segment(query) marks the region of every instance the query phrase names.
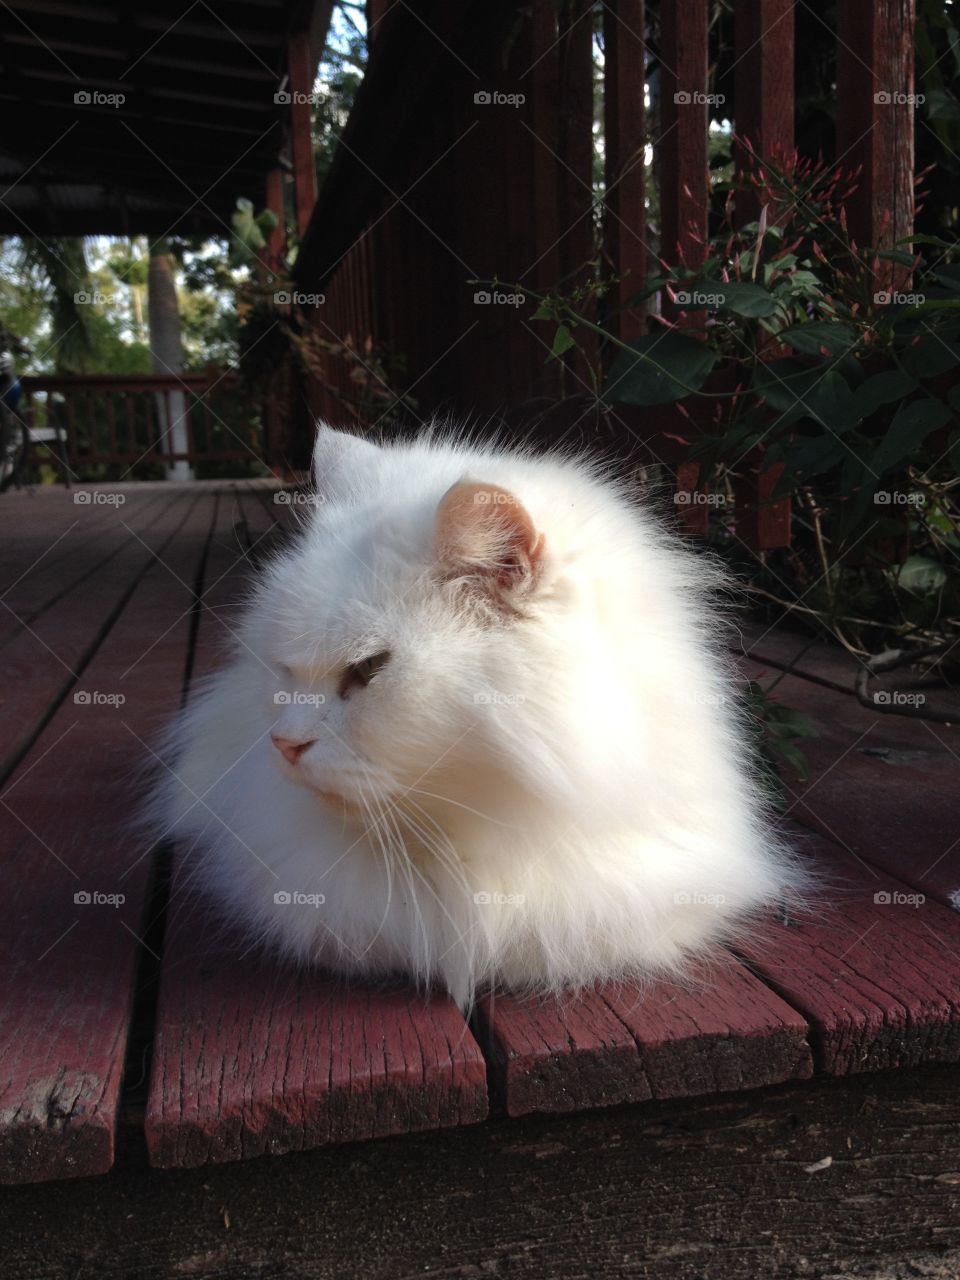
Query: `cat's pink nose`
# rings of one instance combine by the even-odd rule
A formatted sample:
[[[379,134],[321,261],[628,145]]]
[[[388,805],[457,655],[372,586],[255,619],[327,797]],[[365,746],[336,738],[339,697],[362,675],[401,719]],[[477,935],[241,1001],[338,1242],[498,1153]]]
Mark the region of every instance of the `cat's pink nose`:
[[[271,738],[274,745],[291,765],[296,765],[302,755],[316,740],[297,742],[272,733]]]

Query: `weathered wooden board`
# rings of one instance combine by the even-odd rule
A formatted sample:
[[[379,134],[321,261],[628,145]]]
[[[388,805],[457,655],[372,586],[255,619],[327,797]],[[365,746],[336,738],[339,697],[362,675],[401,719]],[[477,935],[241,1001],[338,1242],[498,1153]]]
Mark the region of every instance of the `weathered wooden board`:
[[[272,956],[252,953],[250,939],[225,936],[212,908],[189,890],[188,854],[177,855],[175,861],[163,959],[146,1126],[150,1162],[163,1167],[190,1166],[308,1148],[316,1145],[461,1124],[483,1119],[487,1112],[486,1075],[482,1055],[461,1015],[443,994],[428,1000],[407,989],[382,991],[284,967]],[[239,554],[233,533],[234,511],[221,508],[207,564],[193,671],[194,678],[215,668],[222,655],[236,604],[250,572],[250,562]]]
[[[807,1081],[718,1097],[674,1100],[563,1115],[538,1115],[357,1145],[329,1146],[277,1160],[257,1160],[167,1173],[132,1159],[105,1178],[80,1180],[66,1194],[56,1185],[17,1188],[0,1199],[0,1228],[5,1280],[170,1280],[176,1278],[295,1277],[299,1280],[395,1280],[412,1277],[470,1280],[490,1275],[520,1280],[847,1280],[954,1280],[960,1263],[958,1071],[951,1067],[922,1067],[907,1071]]]
[[[797,917],[789,926],[743,946],[743,955],[753,968],[809,1020],[817,1069],[837,1075],[960,1060],[960,915],[819,836],[807,836],[802,844],[824,879],[816,910]]]
[[[163,506],[160,518],[141,532],[124,528],[122,511],[118,513],[114,536],[123,543],[118,555],[106,563],[100,563],[75,593],[68,591],[31,626],[22,628],[0,652],[0,698],[7,731],[0,751],[0,777],[4,776],[44,723],[52,708],[78,683],[81,691],[85,686],[84,668],[125,607],[144,572],[158,566],[155,556],[162,556],[189,511],[200,499],[200,494],[191,498],[179,491]]]
[[[624,1102],[721,1092],[807,1077],[813,1072],[805,1020],[738,963],[721,955],[713,965],[700,967],[683,986],[662,980],[645,987],[608,984],[576,998],[523,999],[501,994],[483,998],[478,1009],[492,1077],[509,1115],[519,1115],[534,1111],[566,1111]]]
[[[178,701],[187,657],[192,586],[209,532],[212,503],[181,504],[158,549],[164,562],[145,563],[133,593],[89,663],[76,690],[85,700],[66,698],[10,780],[0,800],[0,883],[6,922],[0,934],[0,1182],[33,1181],[105,1172],[112,1164],[119,1093],[140,942],[138,937],[150,865],[148,851],[128,827],[142,795],[135,762],[147,755],[140,745]]]
[[[785,676],[775,686],[776,699],[803,712],[818,730],[818,737],[804,738],[798,744],[808,761],[810,777],[804,782],[790,769],[781,770],[790,798],[789,816],[948,905],[957,906],[960,893],[960,728],[871,711],[850,695],[842,695],[811,680]]]
[[[0,566],[0,589],[4,606],[0,613],[0,645],[16,635],[25,626],[35,626],[37,618],[65,595],[79,592],[83,583],[122,551],[128,537],[121,521],[140,533],[159,519],[171,496],[152,487],[142,491],[131,485],[99,489],[75,489],[67,491],[57,486],[31,491],[32,496],[17,504],[8,493],[0,509],[0,527],[9,534]]]
[[[853,695],[856,678],[862,666],[857,658],[837,646],[811,636],[774,627],[745,623],[739,629],[735,640],[736,650],[760,664],[779,670],[787,670],[796,675]]]

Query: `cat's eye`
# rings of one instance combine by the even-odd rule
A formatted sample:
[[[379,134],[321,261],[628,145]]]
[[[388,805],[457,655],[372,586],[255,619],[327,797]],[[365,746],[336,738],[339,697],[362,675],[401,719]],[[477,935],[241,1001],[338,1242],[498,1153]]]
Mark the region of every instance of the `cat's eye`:
[[[341,676],[338,692],[340,697],[345,700],[353,689],[366,687],[378,672],[384,667],[391,657],[390,652],[385,650],[364,659],[359,662],[348,665]]]

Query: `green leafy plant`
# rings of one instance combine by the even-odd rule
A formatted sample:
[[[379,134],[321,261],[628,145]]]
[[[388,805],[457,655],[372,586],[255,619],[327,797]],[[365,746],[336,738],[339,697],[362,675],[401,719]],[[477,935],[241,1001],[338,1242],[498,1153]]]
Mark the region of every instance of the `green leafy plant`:
[[[695,260],[666,263],[627,304],[650,306],[649,333],[627,344],[591,318],[588,297],[543,296],[534,318],[553,325],[552,358],[600,338],[601,363],[595,370],[597,394],[606,405],[667,406],[691,459],[701,464],[701,487],[727,492],[732,500],[716,505],[712,538],[746,575],[750,588],[778,615],[824,630],[865,657],[892,642],[941,647],[945,660],[957,661],[951,646],[960,635],[958,464],[960,460],[960,258],[955,242],[919,234],[887,250],[858,245],[849,233],[844,206],[859,176],[793,156],[781,165],[755,159],[747,172],[720,186],[723,213]],[[753,557],[737,536],[736,481],[755,466],[779,471],[774,498],[793,495],[795,515],[793,547],[787,552]],[[747,193],[761,216],[742,226],[736,208]]]

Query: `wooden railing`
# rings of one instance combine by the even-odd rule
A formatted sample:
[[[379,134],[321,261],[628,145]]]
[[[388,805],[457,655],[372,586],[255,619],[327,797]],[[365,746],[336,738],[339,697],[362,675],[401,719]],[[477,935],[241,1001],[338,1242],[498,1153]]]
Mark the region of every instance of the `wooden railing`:
[[[603,360],[595,349],[547,363],[550,333],[523,308],[475,302],[479,279],[515,282],[542,293],[560,286],[565,293],[602,275],[619,281],[602,316],[628,342],[645,332],[653,309],[669,310],[668,300],[629,305],[658,258],[702,262],[712,193],[708,167],[708,0],[606,0],[602,8],[605,195],[595,198],[593,26],[598,7],[587,0],[472,0],[454,6],[440,0],[398,5],[379,0],[368,5],[371,31],[369,69],[297,259],[298,287],[326,297],[309,321],[321,337],[350,348],[352,361],[332,352],[314,390],[314,410],[334,420],[375,422],[378,415],[356,400],[355,365],[368,352],[391,353],[400,360],[399,391],[410,390],[422,418],[434,411],[499,419],[551,439],[580,435],[633,456],[660,459],[673,469],[681,492],[697,483],[697,469],[673,437],[689,435],[691,424],[671,405],[640,411],[614,405],[599,413],[591,374]],[[846,213],[857,243],[886,249],[911,231],[913,204],[913,0],[841,0],[837,47],[837,158],[862,177]],[[794,0],[737,0],[733,96],[723,110],[761,160],[791,152],[794,138]],[[758,454],[738,485],[744,537],[757,549],[789,544],[789,502],[772,500],[773,477]],[[648,218],[647,144],[653,148],[660,217]],[[709,509],[693,502],[681,513],[689,530],[705,529]],[[652,75],[656,91],[652,109],[643,100]]]
[[[128,469],[132,477],[150,474],[151,469],[183,461],[191,464],[263,461],[265,451],[259,406],[252,404],[235,371],[214,369],[198,373],[164,374],[27,376],[22,379],[25,394],[22,415],[35,432],[54,429],[64,444],[65,460],[72,471],[101,466]]]

